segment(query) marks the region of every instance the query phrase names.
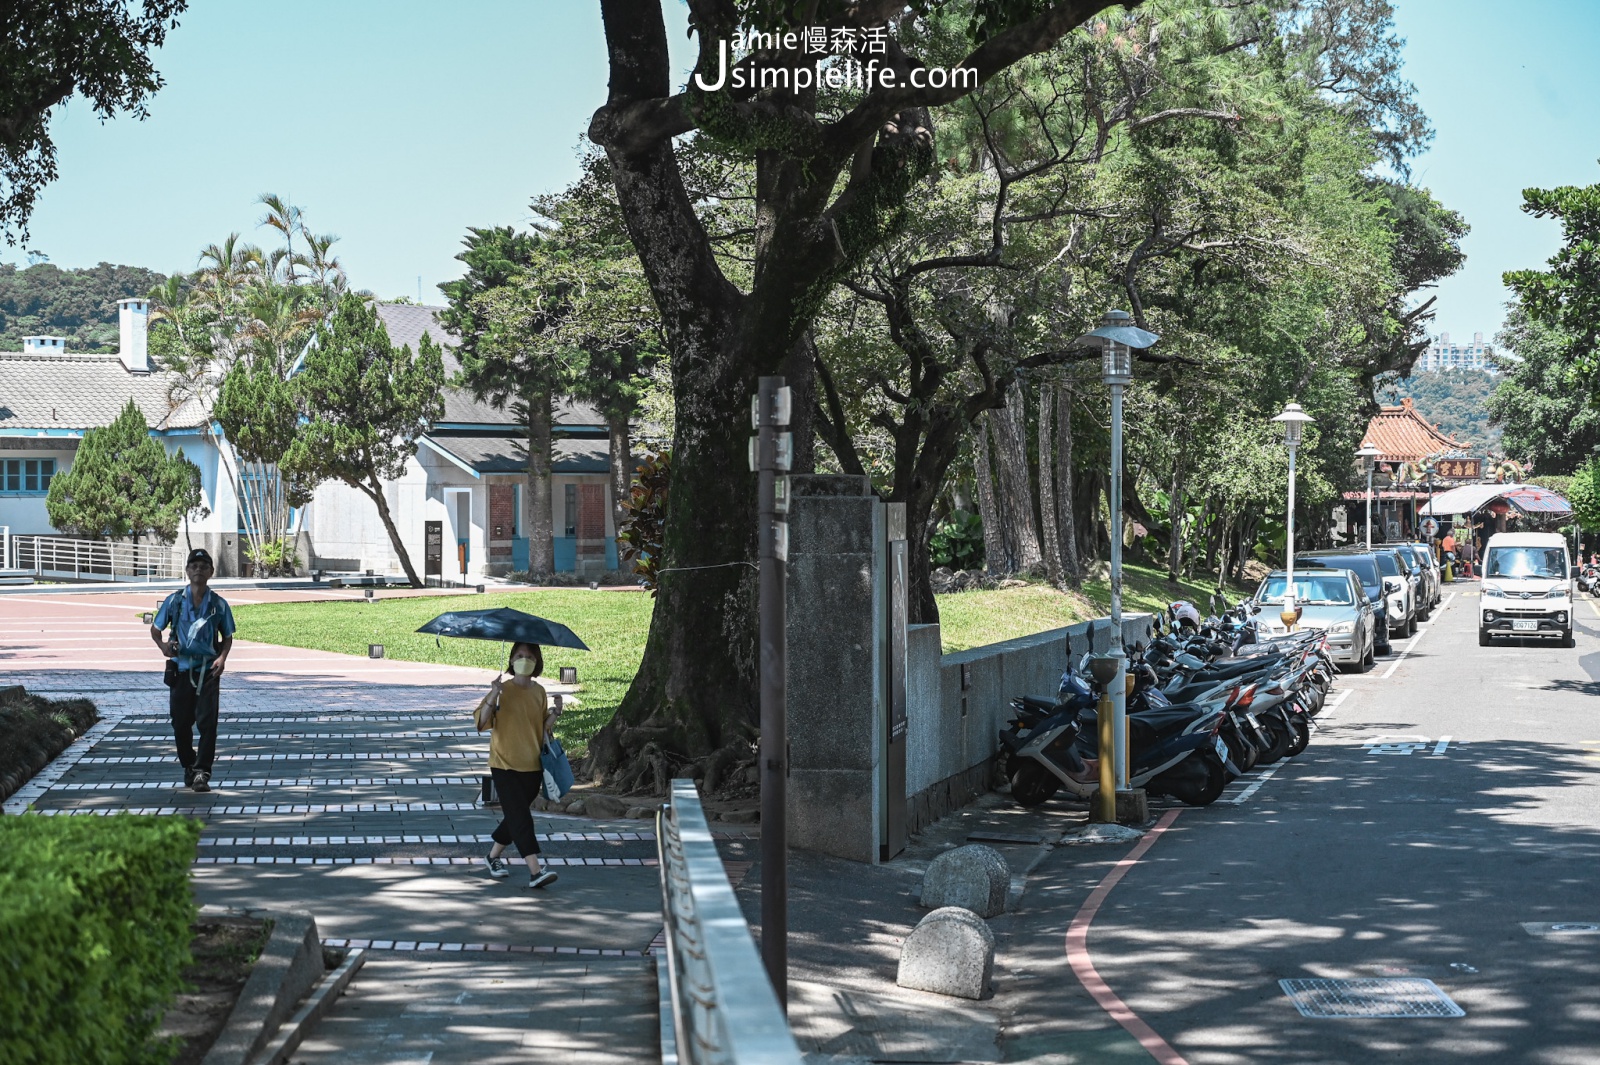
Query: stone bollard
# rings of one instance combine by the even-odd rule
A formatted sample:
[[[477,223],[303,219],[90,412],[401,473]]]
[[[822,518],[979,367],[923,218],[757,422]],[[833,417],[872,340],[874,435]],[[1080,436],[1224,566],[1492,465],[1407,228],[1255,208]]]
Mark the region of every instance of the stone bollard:
[[[920,903],[924,908],[960,907],[971,911],[981,918],[997,916],[1004,911],[1010,880],[1009,868],[1004,858],[992,848],[976,844],[968,844],[943,853],[933,860],[924,874]]]
[[[897,984],[902,987],[976,1000],[985,996],[992,975],[994,958],[994,936],[983,919],[964,907],[951,906],[938,909],[925,916],[907,938],[903,946],[897,974]]]

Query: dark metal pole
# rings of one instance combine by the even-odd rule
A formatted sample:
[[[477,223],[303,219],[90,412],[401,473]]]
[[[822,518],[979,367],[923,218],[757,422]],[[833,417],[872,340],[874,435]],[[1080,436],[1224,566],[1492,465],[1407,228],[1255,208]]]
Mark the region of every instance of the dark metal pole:
[[[760,740],[759,745],[761,798],[761,950],[764,964],[780,1003],[787,1009],[787,919],[786,806],[787,750],[786,725],[786,637],[787,477],[790,435],[779,428],[788,423],[788,393],[782,377],[761,377],[756,401],[759,541]]]

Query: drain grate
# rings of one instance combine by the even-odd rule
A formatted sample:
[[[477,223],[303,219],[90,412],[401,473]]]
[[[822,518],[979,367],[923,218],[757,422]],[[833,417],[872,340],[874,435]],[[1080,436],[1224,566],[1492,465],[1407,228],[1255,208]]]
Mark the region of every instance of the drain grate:
[[[1464,1017],[1464,1012],[1431,980],[1415,978],[1366,978],[1362,979],[1282,979],[1279,984],[1302,1015],[1311,1018],[1393,1018]]]

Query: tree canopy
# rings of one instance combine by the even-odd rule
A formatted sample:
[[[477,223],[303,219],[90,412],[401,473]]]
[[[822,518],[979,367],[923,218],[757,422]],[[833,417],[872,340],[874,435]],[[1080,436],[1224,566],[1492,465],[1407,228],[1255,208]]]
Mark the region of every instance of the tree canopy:
[[[57,176],[56,149],[48,127],[51,109],[75,95],[84,97],[103,120],[125,112],[144,119],[150,97],[164,84],[149,53],[160,46],[187,6],[187,0],[71,0],[9,0],[0,10],[0,230],[9,245],[26,238],[28,221],[40,190]]]
[[[119,350],[118,299],[142,298],[168,280],[165,276],[148,268],[102,263],[90,268],[65,269],[46,262],[23,268],[0,262],[0,351],[20,351],[24,335],[46,335],[66,337],[69,351],[87,353],[113,353]]]

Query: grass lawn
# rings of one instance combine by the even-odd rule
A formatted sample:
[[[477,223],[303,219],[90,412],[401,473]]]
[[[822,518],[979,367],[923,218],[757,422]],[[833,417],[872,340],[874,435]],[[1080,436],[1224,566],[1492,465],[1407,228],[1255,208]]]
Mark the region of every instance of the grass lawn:
[[[950,653],[1107,616],[1110,604],[1109,580],[1084,582],[1081,593],[1061,592],[1042,582],[1014,588],[960,592],[938,596],[943,652]],[[1166,581],[1164,569],[1132,564],[1124,564],[1123,608],[1130,612],[1153,612],[1178,599],[1188,599],[1205,612],[1214,584],[1211,579],[1182,582],[1176,592]],[[1227,595],[1231,604],[1254,591],[1253,583],[1248,590],[1231,586]]]
[[[561,738],[575,757],[583,751],[589,738],[611,718],[640,663],[654,602],[648,595],[632,592],[596,592],[583,588],[452,596],[240,605],[234,608],[240,639],[365,656],[368,643],[382,643],[390,659],[504,669],[507,647],[503,643],[432,637],[413,631],[437,614],[453,609],[514,608],[566,624],[592,648],[589,652],[553,648],[546,653],[546,675],[555,677],[561,665],[577,666],[581,687],[581,704],[562,717]],[[954,593],[938,596],[945,653],[1031,634],[1103,616],[1109,610],[1109,584],[1086,581],[1082,593],[1062,593],[1040,582],[1006,589]],[[1187,582],[1175,595],[1158,568],[1125,566],[1124,605],[1128,611],[1155,610],[1178,598],[1188,598],[1203,607],[1212,587],[1207,581]],[[1230,600],[1244,594],[1234,589]]]
[[[508,607],[567,624],[592,650],[546,649],[545,675],[556,678],[560,666],[576,666],[581,687],[580,704],[562,716],[559,735],[574,755],[582,751],[589,737],[609,720],[638,668],[654,602],[647,594],[574,589],[381,599],[369,603],[357,600],[240,605],[233,608],[240,639],[366,656],[368,643],[383,643],[387,658],[504,670],[508,646],[502,643],[425,635],[413,631],[433,617],[453,609],[474,610]]]

